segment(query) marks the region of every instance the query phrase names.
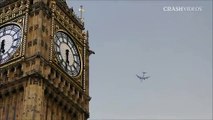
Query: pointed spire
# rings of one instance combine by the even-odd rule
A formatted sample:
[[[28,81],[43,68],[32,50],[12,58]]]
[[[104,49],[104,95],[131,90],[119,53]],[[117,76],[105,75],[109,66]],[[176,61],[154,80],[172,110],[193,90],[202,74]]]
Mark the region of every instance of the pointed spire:
[[[83,5],[81,5],[79,9],[80,14],[80,18],[83,23],[83,12],[85,12],[85,9],[83,9]]]

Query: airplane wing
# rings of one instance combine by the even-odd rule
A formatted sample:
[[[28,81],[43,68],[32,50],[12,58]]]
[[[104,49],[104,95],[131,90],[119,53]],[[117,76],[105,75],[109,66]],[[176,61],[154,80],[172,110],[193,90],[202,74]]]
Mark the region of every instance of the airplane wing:
[[[150,78],[150,76],[146,76],[148,77],[144,77],[144,80]]]
[[[144,78],[140,76],[136,74],[136,75],[139,79],[143,79]]]

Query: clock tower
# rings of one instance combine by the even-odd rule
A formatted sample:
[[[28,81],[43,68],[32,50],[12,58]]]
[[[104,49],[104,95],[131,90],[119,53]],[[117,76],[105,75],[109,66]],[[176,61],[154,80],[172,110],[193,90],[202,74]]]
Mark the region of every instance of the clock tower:
[[[85,32],[84,23],[81,18],[77,17],[72,8],[69,8],[65,0],[0,0],[0,120],[85,120],[89,118],[89,103],[90,99],[89,92],[89,55],[93,52],[89,49],[88,36],[89,38],[88,32]]]

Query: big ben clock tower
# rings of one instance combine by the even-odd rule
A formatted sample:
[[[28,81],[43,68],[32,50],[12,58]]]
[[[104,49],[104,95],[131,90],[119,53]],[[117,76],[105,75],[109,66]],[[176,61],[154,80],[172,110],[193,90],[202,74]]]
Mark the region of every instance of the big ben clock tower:
[[[84,24],[81,19],[76,16],[72,8],[68,7],[65,0],[0,0],[0,120],[85,120],[89,118],[89,103],[90,99],[89,92],[89,55],[94,52],[89,50],[88,36],[88,32],[85,32]]]

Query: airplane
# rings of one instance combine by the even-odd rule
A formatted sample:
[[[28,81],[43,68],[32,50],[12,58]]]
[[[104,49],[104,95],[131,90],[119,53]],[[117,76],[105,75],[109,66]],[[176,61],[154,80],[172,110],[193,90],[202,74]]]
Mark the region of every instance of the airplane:
[[[142,72],[143,74],[143,76],[140,76],[136,74],[136,75],[141,81],[142,83],[142,81],[147,79],[151,77],[149,76],[145,76],[146,72]]]

